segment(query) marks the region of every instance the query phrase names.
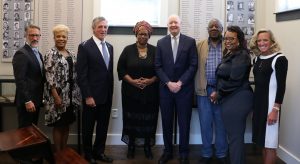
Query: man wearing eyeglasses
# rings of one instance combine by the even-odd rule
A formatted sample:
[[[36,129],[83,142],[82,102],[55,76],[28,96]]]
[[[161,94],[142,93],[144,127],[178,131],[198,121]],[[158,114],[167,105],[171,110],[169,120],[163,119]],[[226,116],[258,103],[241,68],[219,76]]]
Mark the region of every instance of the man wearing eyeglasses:
[[[209,23],[207,28],[209,36],[208,39],[203,40],[197,43],[198,57],[198,67],[195,79],[195,92],[197,96],[198,111],[199,115],[200,125],[201,129],[202,141],[203,146],[201,152],[201,163],[206,164],[210,163],[212,159],[214,150],[212,146],[213,134],[213,129],[215,133],[215,155],[219,163],[225,163],[227,154],[228,145],[226,139],[226,135],[221,113],[220,105],[213,103],[212,98],[216,96],[216,81],[215,72],[218,65],[221,61],[222,57],[222,52],[224,49],[224,45],[222,39],[222,32],[223,28],[221,22],[216,19],[212,19]]]
[[[15,80],[16,85],[16,89],[15,102],[17,106],[19,128],[29,126],[33,123],[37,125],[38,121],[39,110],[42,105],[43,96],[44,74],[44,69],[41,55],[38,50],[38,46],[41,34],[40,33],[40,28],[35,25],[30,25],[25,28],[25,33],[26,41],[25,45],[21,48],[15,53],[12,61]]]

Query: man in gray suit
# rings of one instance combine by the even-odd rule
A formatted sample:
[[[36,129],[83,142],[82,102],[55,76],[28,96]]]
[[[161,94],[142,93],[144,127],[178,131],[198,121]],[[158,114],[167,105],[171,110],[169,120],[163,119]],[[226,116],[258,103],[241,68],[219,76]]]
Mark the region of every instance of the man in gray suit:
[[[40,37],[41,36],[39,27],[35,25],[30,25],[25,28],[25,32],[26,42],[24,46],[16,52],[14,56],[12,61],[14,73],[15,78],[16,88],[15,102],[17,106],[18,116],[19,128],[29,126],[33,123],[36,124],[38,123],[38,118],[40,107],[42,106],[44,82],[44,69],[42,61],[42,57],[37,48],[39,43]]]

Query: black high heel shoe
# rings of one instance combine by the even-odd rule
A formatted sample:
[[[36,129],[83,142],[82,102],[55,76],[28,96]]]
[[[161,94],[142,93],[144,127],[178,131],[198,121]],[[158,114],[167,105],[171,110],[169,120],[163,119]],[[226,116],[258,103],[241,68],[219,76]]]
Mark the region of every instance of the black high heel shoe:
[[[144,147],[144,151],[146,158],[151,160],[152,158],[153,160],[153,155],[151,149],[151,148],[149,145]]]
[[[131,145],[128,145],[128,149],[127,156],[128,159],[133,159],[135,155],[135,146]]]

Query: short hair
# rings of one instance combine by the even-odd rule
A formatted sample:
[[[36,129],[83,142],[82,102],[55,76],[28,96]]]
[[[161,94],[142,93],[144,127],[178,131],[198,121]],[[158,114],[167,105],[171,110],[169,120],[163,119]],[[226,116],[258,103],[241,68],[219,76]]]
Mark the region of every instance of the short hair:
[[[222,24],[219,19],[213,18],[209,21],[207,29],[207,31],[213,22],[217,22],[218,25],[220,29],[219,30],[221,33],[223,31],[223,27]]]
[[[96,25],[96,23],[104,21],[109,22],[104,18],[106,17],[98,16],[100,17],[95,17],[92,22],[92,29],[95,29]]]
[[[139,28],[143,26],[144,27],[145,27],[148,32],[149,38],[151,36],[153,29],[152,31],[152,26],[147,22],[143,20],[144,21],[141,21],[137,22],[133,29],[133,31],[135,34],[136,37],[139,31]]]
[[[280,51],[280,47],[278,42],[276,40],[272,31],[268,29],[261,29],[257,31],[253,36],[250,42],[250,46],[251,52],[252,50],[255,55],[260,55],[261,52],[260,51],[257,45],[257,39],[259,34],[264,33],[268,33],[270,36],[270,40],[272,44],[270,47],[270,52],[272,52],[272,53]]]
[[[40,30],[40,27],[36,25],[32,24],[29,24],[29,25],[25,27],[25,33],[29,32],[28,31],[28,29],[36,29]]]
[[[181,23],[181,18],[176,14],[171,14],[168,18],[168,24],[171,17],[172,19],[174,17],[179,20],[180,25]]]
[[[29,29],[36,29],[40,30],[40,27],[36,25],[32,24],[29,24],[29,25],[25,27],[25,31],[24,36],[25,38],[27,35],[27,33]]]
[[[239,43],[238,48],[241,49],[247,49],[247,44],[244,43],[246,43],[245,36],[243,32],[239,26],[228,26],[227,29],[227,31],[232,32],[233,32],[237,33],[237,37],[239,41]]]
[[[57,24],[59,25],[54,26],[52,30],[53,34],[54,35],[59,32],[66,32],[68,34],[70,30],[69,27],[63,24]]]

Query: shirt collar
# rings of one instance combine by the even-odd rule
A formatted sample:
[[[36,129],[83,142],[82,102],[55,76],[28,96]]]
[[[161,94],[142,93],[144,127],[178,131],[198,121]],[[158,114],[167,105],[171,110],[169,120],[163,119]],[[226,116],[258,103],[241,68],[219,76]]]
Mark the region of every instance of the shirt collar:
[[[102,41],[99,39],[94,35],[92,36],[93,40],[97,43],[100,43],[100,45]],[[104,39],[103,42],[106,42]]]
[[[223,39],[223,37],[221,37],[221,40],[220,38],[217,45],[221,44]],[[212,42],[210,36],[208,39],[208,44],[210,45]]]
[[[174,36],[171,34],[170,33],[171,38],[175,37],[177,39],[180,37],[180,33],[179,33],[175,36]]]

